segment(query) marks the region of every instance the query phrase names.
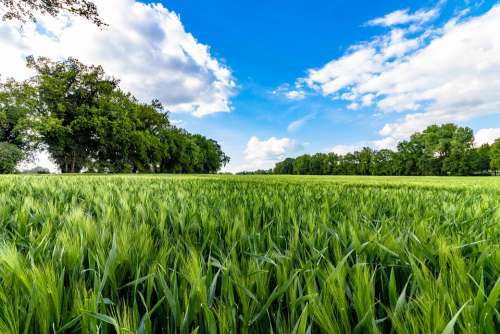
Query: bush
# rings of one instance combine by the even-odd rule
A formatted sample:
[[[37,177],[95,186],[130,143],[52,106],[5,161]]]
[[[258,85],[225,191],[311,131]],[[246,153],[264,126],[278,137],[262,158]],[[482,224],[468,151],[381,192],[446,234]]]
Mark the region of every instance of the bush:
[[[22,173],[27,174],[50,174],[50,170],[47,168],[39,166],[37,166],[33,168],[28,170],[23,170]]]
[[[19,148],[12,144],[2,142],[0,145],[0,174],[4,174],[13,173],[18,163],[24,158],[24,154]]]

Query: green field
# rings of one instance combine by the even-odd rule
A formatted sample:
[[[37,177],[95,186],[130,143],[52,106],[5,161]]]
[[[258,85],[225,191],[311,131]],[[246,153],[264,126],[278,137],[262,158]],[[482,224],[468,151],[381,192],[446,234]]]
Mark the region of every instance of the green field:
[[[500,178],[311,177],[249,176],[83,176],[6,176],[0,178],[0,333],[385,333],[500,333]]]

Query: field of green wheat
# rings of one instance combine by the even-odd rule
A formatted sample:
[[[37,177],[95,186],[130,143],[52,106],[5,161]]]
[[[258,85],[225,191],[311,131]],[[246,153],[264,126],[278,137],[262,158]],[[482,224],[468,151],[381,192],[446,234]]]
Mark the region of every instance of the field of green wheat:
[[[83,176],[6,176],[0,178],[0,333],[445,333],[500,333],[500,178],[412,178],[236,176]]]

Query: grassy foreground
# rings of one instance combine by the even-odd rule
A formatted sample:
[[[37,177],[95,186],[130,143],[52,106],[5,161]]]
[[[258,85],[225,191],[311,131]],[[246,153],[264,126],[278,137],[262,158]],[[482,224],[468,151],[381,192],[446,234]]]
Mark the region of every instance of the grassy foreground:
[[[500,178],[428,178],[225,176],[8,176],[0,178],[0,333],[378,333],[500,333]]]

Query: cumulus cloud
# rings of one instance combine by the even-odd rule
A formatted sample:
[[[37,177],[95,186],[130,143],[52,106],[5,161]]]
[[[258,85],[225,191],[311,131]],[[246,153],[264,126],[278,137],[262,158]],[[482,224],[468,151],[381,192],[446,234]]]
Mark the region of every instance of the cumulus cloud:
[[[494,37],[500,30],[500,5],[496,5],[483,15],[463,19],[464,11],[439,28],[428,26],[417,33],[409,27],[400,26],[417,22],[425,22],[430,15],[428,10],[410,14],[404,10],[371,22],[393,27],[388,33],[374,38],[370,41],[352,46],[343,56],[328,63],[321,68],[309,70],[306,78],[299,79],[322,94],[336,99],[348,101],[350,110],[373,105],[383,114],[394,113],[402,114],[397,120],[385,125],[380,131],[380,135],[384,137],[377,143],[384,145],[406,138],[412,133],[434,123],[461,122],[489,114],[500,113],[500,39]]]
[[[402,29],[394,29],[388,34],[376,38],[370,42],[352,46],[346,54],[338,59],[334,59],[321,68],[308,70],[308,76],[302,80],[310,87],[319,91],[325,95],[338,95],[339,98],[351,100],[361,97],[357,89],[358,86],[369,80],[375,75],[386,71],[391,65],[394,66],[398,61],[398,59],[405,57],[408,53],[417,49],[421,46],[427,36],[424,35],[418,38],[411,39],[406,37],[406,31]]]
[[[276,162],[278,162],[302,150],[303,146],[294,140],[286,137],[280,138],[272,137],[266,140],[261,140],[254,136],[250,138],[247,144],[245,152],[245,159],[247,163],[243,169],[251,170],[258,169],[265,169],[272,168]]]
[[[191,34],[186,31],[178,15],[161,4],[146,4],[133,0],[96,0],[100,15],[109,26],[102,29],[79,17],[65,16],[56,19],[51,17],[41,17],[37,24],[27,23],[22,28],[16,22],[0,22],[0,49],[2,53],[2,60],[0,64],[0,73],[3,77],[26,78],[31,74],[25,67],[25,57],[29,55],[44,56],[57,60],[73,56],[85,63],[102,65],[108,73],[121,79],[121,87],[145,102],[158,97],[171,112],[189,112],[196,116],[202,116],[218,112],[227,112],[231,110],[230,99],[235,89],[235,83],[230,69],[211,55],[209,47],[201,43]]]
[[[475,145],[480,146],[484,144],[491,144],[496,141],[495,140],[500,138],[500,128],[486,128],[478,130],[475,134]]]

